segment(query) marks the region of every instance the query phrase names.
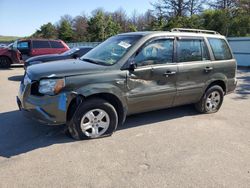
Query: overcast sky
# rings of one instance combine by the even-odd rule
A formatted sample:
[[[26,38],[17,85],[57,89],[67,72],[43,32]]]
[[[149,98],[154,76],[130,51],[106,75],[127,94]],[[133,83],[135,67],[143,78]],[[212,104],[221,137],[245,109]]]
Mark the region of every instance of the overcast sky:
[[[79,15],[84,12],[90,16],[91,11],[97,8],[103,8],[107,11],[114,11],[122,7],[127,13],[129,16],[135,9],[138,13],[142,13],[149,9],[153,7],[150,4],[151,0],[0,0],[0,35],[15,36],[28,36],[34,33],[43,24],[50,22],[54,23],[58,21],[60,17],[66,14],[73,16]]]

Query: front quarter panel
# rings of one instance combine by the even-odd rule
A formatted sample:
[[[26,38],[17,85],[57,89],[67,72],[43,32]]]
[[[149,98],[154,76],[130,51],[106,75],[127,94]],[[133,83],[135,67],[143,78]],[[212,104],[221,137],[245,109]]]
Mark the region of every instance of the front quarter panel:
[[[126,109],[126,95],[125,97],[126,89],[126,71],[114,70],[110,71],[106,71],[98,73],[86,75],[82,75],[67,77],[66,80],[67,86],[67,90],[69,90],[85,97],[89,97],[98,94],[111,94],[115,96],[122,102],[124,108],[125,107]]]

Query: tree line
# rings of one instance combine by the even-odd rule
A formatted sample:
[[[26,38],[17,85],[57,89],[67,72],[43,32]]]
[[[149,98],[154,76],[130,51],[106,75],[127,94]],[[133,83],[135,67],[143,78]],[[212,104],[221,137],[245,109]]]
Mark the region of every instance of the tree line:
[[[90,16],[84,14],[73,17],[69,15],[64,15],[56,24],[48,23],[43,25],[30,37],[53,39],[59,38],[67,42],[76,42],[85,41],[98,42],[103,41],[109,37],[124,32],[145,31],[168,30],[177,27],[202,29],[213,30],[217,31],[226,36],[250,36],[250,0],[211,0],[207,1],[203,0],[158,0],[151,3],[152,9],[148,10],[144,13],[138,13],[135,9],[129,17],[125,10],[121,8],[113,12],[108,12],[100,8],[93,11]]]

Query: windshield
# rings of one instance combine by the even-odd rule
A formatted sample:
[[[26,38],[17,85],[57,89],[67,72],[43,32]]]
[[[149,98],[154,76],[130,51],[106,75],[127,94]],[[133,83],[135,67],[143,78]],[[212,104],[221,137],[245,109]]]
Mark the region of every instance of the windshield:
[[[8,48],[12,48],[13,47],[13,43],[11,43],[6,47]]]
[[[76,52],[79,51],[79,48],[73,48],[61,54],[64,55],[71,55]]]
[[[134,36],[127,35],[121,36],[123,35],[118,36],[120,35],[109,38],[105,41],[80,58],[82,60],[88,61],[90,62],[102,64],[107,65],[112,65],[118,62],[128,51],[141,37],[140,35],[132,35]]]

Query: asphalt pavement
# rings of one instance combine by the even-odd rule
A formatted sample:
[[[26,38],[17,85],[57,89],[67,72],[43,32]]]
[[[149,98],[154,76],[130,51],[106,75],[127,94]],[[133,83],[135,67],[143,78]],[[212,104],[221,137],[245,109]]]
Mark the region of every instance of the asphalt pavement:
[[[64,126],[52,127],[43,125],[25,118],[18,110],[15,98],[17,94],[20,81],[23,75],[23,68],[15,67],[8,70],[0,70],[0,187],[101,187],[151,187],[246,187],[250,187],[250,70],[238,70],[238,77],[239,82],[235,93],[226,96],[222,107],[218,113],[207,115],[197,113],[191,105],[135,115],[127,118],[125,125],[121,127],[110,137],[85,141],[75,141],[64,134]]]

